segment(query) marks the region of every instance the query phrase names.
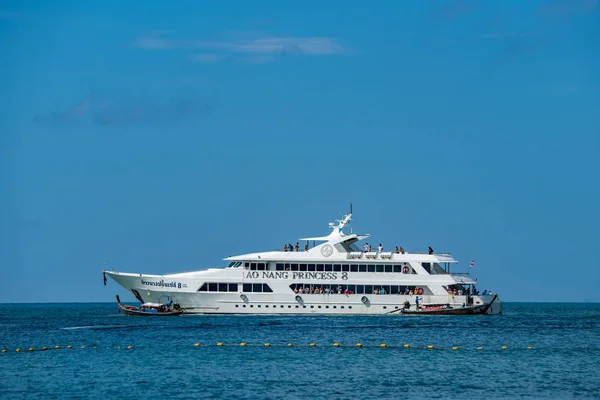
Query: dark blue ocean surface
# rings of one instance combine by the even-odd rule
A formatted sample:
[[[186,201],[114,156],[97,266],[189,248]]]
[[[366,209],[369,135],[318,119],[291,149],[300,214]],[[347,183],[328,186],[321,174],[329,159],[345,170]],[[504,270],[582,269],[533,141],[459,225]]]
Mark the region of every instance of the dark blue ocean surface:
[[[0,348],[9,351],[0,355],[0,399],[61,398],[135,399],[156,398],[330,398],[334,399],[431,398],[600,398],[600,304],[555,304],[505,303],[502,316],[342,316],[338,317],[302,316],[191,316],[158,318],[128,317],[118,314],[116,304],[71,304],[3,305],[0,317]],[[333,342],[349,346],[333,347]]]

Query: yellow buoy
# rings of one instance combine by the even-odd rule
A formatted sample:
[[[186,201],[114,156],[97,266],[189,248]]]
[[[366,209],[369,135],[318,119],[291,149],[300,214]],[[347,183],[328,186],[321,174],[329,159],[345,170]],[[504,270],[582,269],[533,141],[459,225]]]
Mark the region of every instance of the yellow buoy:
[[[264,345],[265,347],[269,347],[272,345],[269,343],[265,343]]]
[[[223,343],[222,342],[218,342],[217,345],[218,346],[223,346]]]
[[[483,350],[483,346],[480,346],[476,348],[479,350]]]
[[[428,344],[427,349],[434,349],[434,346],[433,345],[429,345]]]
[[[49,349],[47,347],[43,347],[42,350],[44,350],[44,351]]]
[[[68,345],[67,348],[70,349],[72,348],[72,345]]]
[[[134,347],[130,345],[126,348],[128,349],[132,349]]]
[[[333,347],[338,347],[341,345],[339,343],[335,343],[334,342]]]
[[[507,346],[505,345],[501,347],[503,348],[501,349],[507,349]]]
[[[16,348],[15,352],[21,352],[21,349],[20,348]]]
[[[200,343],[195,343],[194,345],[195,347],[199,347],[200,345]]]
[[[31,347],[27,350],[32,351],[36,350],[35,349]]]
[[[60,346],[56,345],[58,346],[53,347],[56,349],[60,349]]]
[[[314,343],[310,343],[309,345],[310,347],[314,347],[317,345]]]
[[[356,347],[360,347],[359,348],[363,346],[361,343],[357,343],[356,346]]]
[[[242,347],[245,347],[247,344],[244,342],[240,343],[241,348]]]
[[[288,347],[292,347],[294,345],[292,343],[288,343],[287,345]]]
[[[408,348],[411,346],[408,344],[404,344],[404,348]]]
[[[81,349],[85,349],[85,346],[83,345],[82,344]]]
[[[454,346],[453,345],[452,350],[458,350],[459,349],[458,346]]]
[[[532,346],[527,346],[527,349],[532,349]]]
[[[388,346],[384,343],[383,343],[379,346],[382,348],[384,348]]]
[[[2,352],[2,353],[6,353],[9,351],[7,349],[3,349]]]

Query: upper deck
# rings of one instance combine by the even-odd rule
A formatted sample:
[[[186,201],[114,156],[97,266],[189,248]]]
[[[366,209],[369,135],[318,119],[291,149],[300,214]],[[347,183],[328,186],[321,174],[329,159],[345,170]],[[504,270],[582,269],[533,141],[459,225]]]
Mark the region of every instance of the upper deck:
[[[346,214],[345,218],[337,221],[337,225],[333,223],[328,224],[333,231],[327,236],[306,238],[300,240],[314,243],[318,241],[323,242],[310,248],[307,244],[302,252],[297,244],[288,251],[270,251],[245,254],[224,258],[228,261],[247,261],[260,260],[264,262],[274,261],[287,262],[343,262],[347,263],[360,262],[377,262],[382,264],[411,262],[428,263],[458,263],[449,253],[423,253],[399,251],[365,251],[358,247],[357,242],[369,238],[370,234],[359,235],[351,233],[347,235],[342,229],[350,222],[351,214]]]

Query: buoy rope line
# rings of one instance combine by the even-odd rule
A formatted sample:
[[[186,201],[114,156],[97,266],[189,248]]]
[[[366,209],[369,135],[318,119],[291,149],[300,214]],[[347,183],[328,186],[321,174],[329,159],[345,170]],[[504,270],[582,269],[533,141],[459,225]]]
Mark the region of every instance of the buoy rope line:
[[[229,343],[218,342],[215,344],[208,344],[194,343],[193,347],[284,347],[308,347],[361,348],[419,349],[434,350],[466,350],[495,350],[493,349],[506,350],[510,348],[505,345],[498,347],[489,347],[479,346],[472,348],[468,348],[456,346],[448,347],[439,347],[432,345],[423,346],[406,344],[388,344],[384,343],[378,344],[364,344],[360,343],[352,344],[348,344],[334,343],[330,344],[304,343],[300,344],[294,343],[249,343],[243,342],[235,344]],[[87,345],[78,346],[66,345],[68,346],[40,347],[36,348],[32,347],[25,348],[5,349],[0,350],[2,354],[13,353],[36,352],[45,351],[71,349],[90,349],[133,350],[134,346],[109,346]],[[529,345],[524,348],[516,347],[510,349],[524,349],[529,350],[534,348]]]

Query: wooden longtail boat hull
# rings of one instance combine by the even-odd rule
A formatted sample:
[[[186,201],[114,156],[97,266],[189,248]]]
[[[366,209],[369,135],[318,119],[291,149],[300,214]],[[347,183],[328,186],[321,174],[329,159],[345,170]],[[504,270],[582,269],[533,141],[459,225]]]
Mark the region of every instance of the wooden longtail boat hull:
[[[489,302],[491,303],[475,306],[466,307],[458,308],[439,308],[427,309],[427,308],[416,310],[401,310],[401,314],[406,315],[481,315],[486,314],[488,310],[496,299],[497,295]]]

